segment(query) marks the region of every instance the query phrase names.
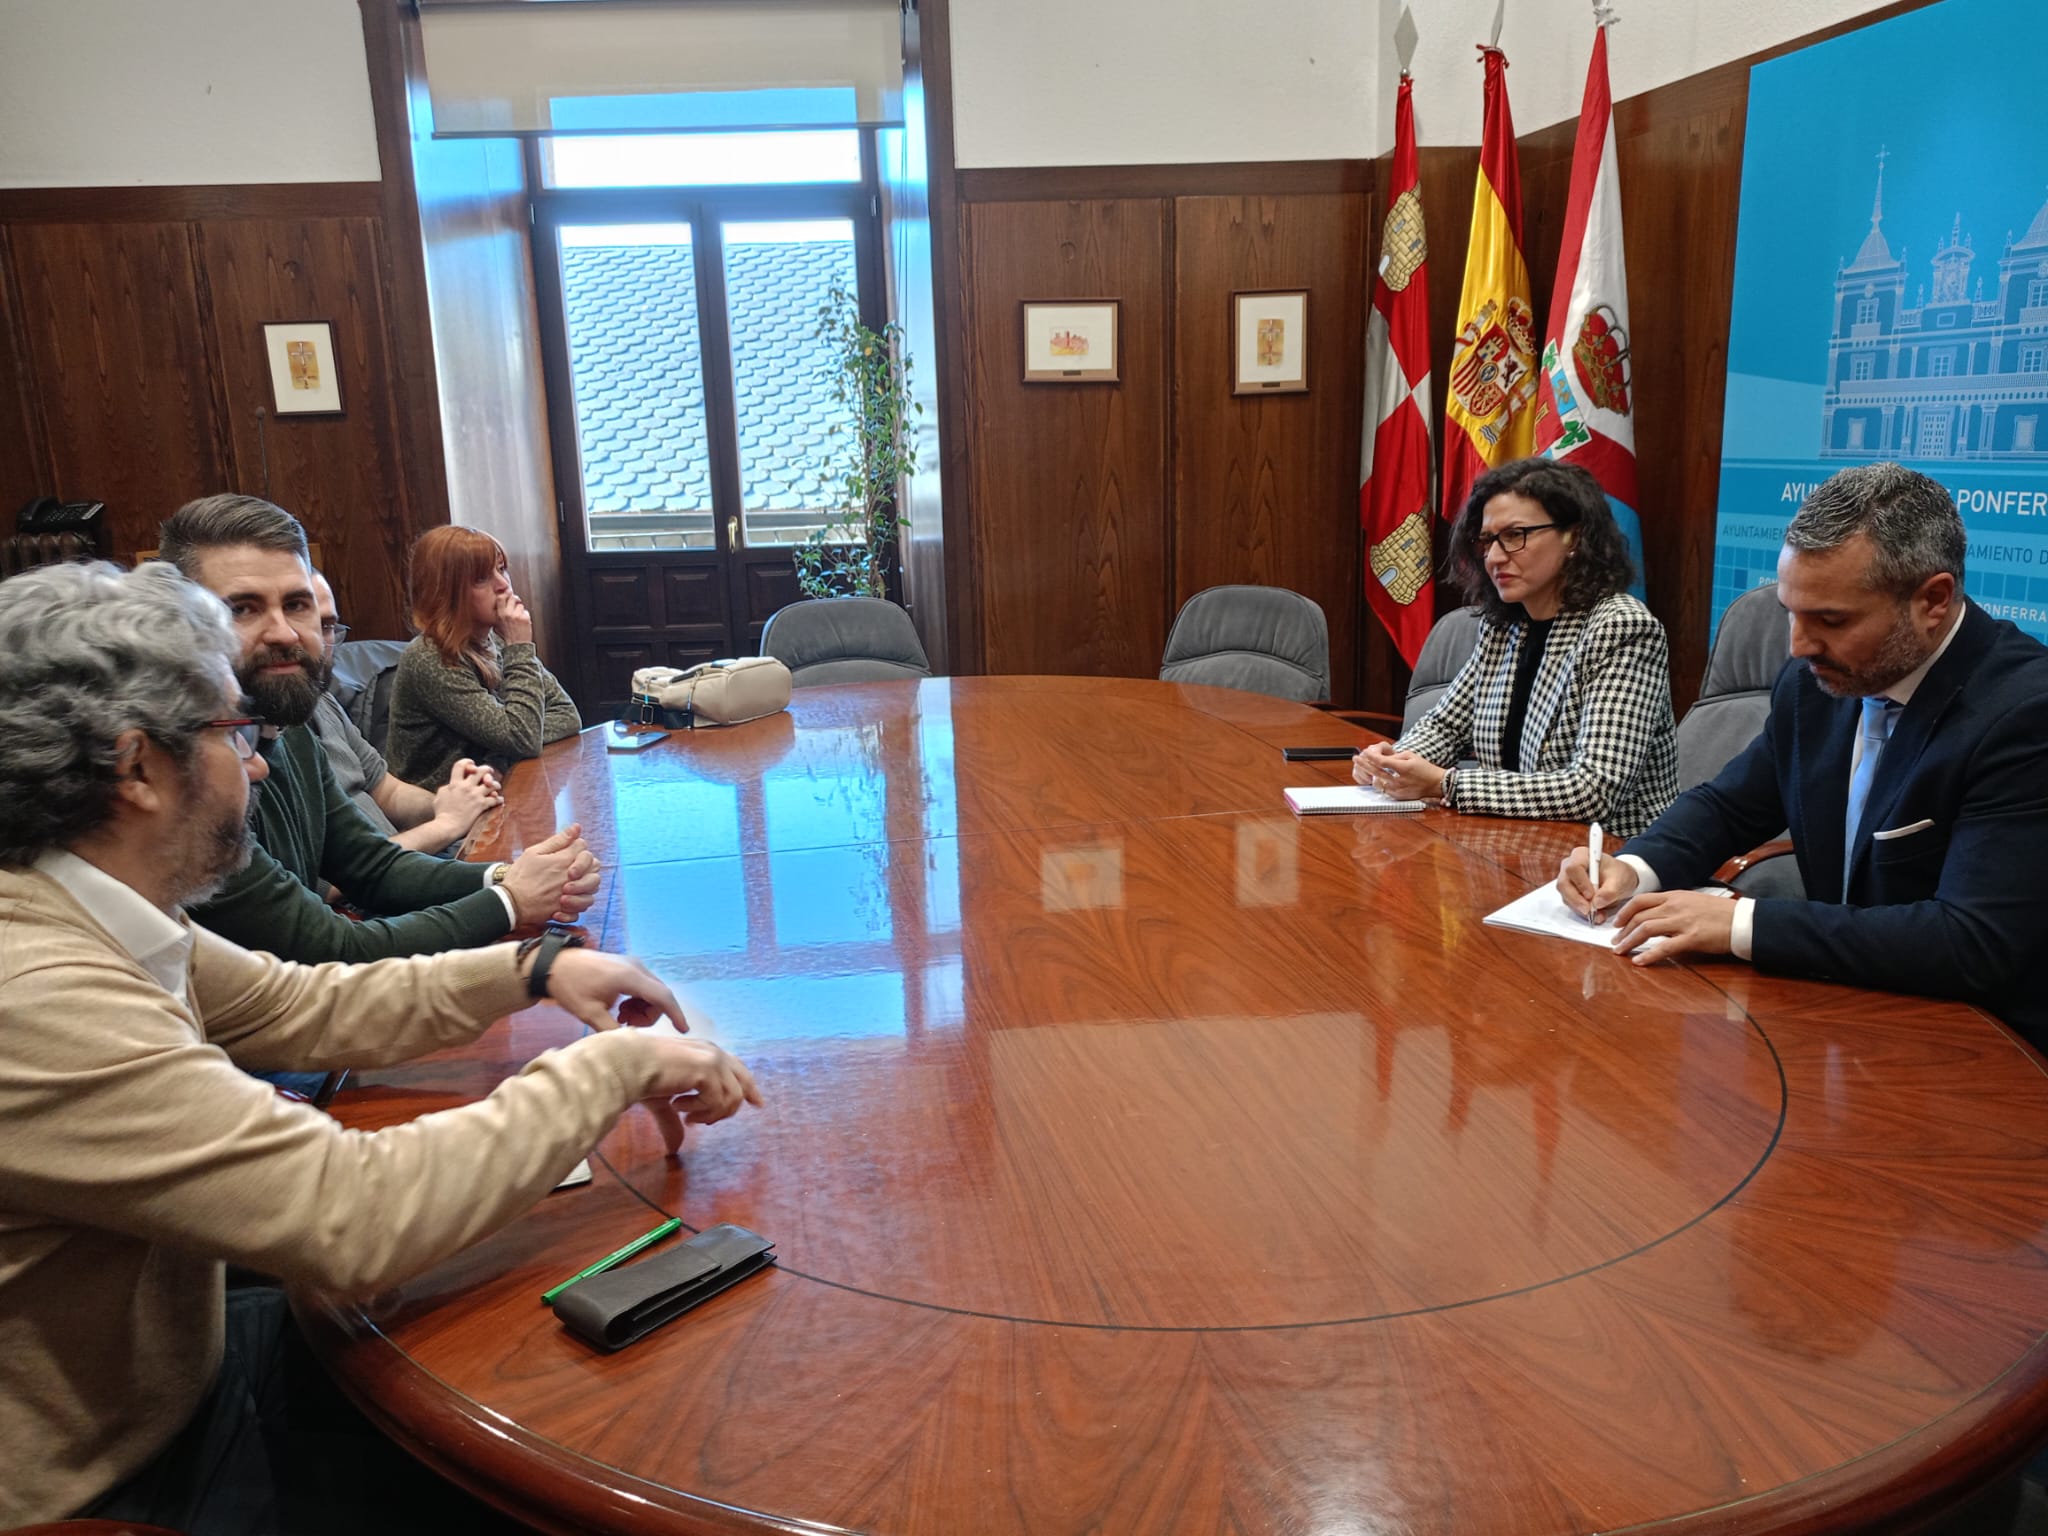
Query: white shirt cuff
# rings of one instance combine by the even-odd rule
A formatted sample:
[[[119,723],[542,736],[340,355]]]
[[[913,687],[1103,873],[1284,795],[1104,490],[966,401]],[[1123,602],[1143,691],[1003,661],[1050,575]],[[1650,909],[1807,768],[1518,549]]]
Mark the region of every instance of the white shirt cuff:
[[[518,924],[518,916],[516,907],[512,897],[502,884],[488,884],[489,877],[487,872],[485,877],[488,888],[499,898],[505,909],[509,928],[516,928]]]
[[[1661,882],[1653,869],[1641,857],[1624,853],[1614,856],[1621,862],[1625,863],[1637,872],[1639,879],[1635,894],[1651,894],[1661,889]]]
[[[1737,900],[1732,920],[1730,945],[1733,956],[1744,961],[1752,961],[1753,922],[1756,903],[1754,898],[1742,897]]]

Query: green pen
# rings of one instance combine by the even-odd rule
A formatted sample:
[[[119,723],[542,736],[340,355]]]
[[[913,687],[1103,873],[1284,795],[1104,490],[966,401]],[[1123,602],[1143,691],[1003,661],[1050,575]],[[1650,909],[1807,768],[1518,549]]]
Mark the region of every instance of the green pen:
[[[541,1298],[544,1305],[551,1305],[557,1296],[569,1287],[589,1277],[608,1270],[679,1230],[683,1224],[680,1218],[671,1218],[656,1228],[596,1262],[582,1271],[545,1292]]]

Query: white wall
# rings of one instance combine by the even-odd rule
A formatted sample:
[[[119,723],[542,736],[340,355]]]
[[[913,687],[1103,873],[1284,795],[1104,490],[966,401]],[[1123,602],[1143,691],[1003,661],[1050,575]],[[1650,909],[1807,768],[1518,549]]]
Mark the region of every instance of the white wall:
[[[956,159],[962,167],[1152,163],[1371,157],[1391,148],[1393,95],[1403,45],[1412,32],[1418,138],[1424,144],[1477,144],[1481,130],[1481,74],[1473,44],[1489,36],[1497,4],[1506,10],[1500,41],[1510,60],[1509,91],[1518,133],[1573,117],[1578,110],[1593,24],[1587,0],[951,0]],[[1613,0],[1621,21],[1610,35],[1610,62],[1616,98],[1637,94],[1876,8],[1875,0]]]
[[[355,0],[0,0],[0,187],[211,184],[319,181],[376,181],[380,173],[360,15]]]

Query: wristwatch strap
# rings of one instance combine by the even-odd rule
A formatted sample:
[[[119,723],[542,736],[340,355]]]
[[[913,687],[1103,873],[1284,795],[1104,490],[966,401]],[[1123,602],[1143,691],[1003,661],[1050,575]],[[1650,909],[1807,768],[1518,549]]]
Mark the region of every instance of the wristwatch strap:
[[[776,1261],[771,1240],[732,1224],[720,1224],[657,1256],[576,1282],[558,1295],[552,1304],[559,1319],[580,1337],[606,1351],[619,1349]]]
[[[534,957],[526,982],[529,997],[537,1001],[546,998],[549,974],[556,958],[563,949],[585,947],[585,938],[580,934],[557,928],[551,928],[542,934],[523,941],[515,953],[521,959],[531,953]]]

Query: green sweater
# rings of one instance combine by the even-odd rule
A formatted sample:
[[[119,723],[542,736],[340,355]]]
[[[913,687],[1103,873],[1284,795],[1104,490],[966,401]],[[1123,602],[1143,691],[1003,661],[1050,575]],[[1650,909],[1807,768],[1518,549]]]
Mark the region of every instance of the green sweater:
[[[393,682],[387,752],[390,770],[402,780],[434,790],[448,781],[455,761],[467,756],[505,773],[513,763],[538,756],[544,745],[574,734],[583,727],[577,707],[539,660],[531,642],[500,645],[495,634],[491,639],[502,675],[497,690],[486,689],[476,668],[466,661],[450,666],[426,636],[416,637],[400,657]]]
[[[249,867],[229,880],[211,901],[190,911],[193,919],[236,944],[296,962],[365,961],[479,946],[503,938],[510,928],[504,902],[484,884],[486,865],[446,860],[401,849],[382,836],[340,789],[322,747],[308,727],[289,728],[263,747],[270,774],[256,789],[255,843]],[[316,893],[323,880],[372,917],[356,922],[334,910]]]

